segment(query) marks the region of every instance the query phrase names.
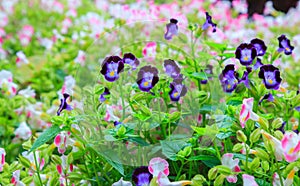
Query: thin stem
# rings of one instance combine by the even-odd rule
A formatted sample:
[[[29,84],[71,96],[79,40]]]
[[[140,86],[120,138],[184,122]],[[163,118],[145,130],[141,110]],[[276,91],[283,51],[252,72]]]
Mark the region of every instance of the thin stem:
[[[221,156],[218,148],[216,142],[216,137],[213,141],[214,147],[216,151],[218,159],[221,160]]]
[[[97,164],[96,160],[95,157],[96,159],[94,152],[89,151],[91,152],[92,160],[93,171],[94,171],[96,178],[97,184],[100,185],[100,181],[98,175],[95,165],[96,164]]]
[[[34,159],[36,167],[36,173],[37,173],[40,184],[43,185],[40,175],[40,167],[37,161],[36,154],[35,152],[37,151],[33,151]]]
[[[123,121],[125,116],[125,105],[123,93],[123,88],[122,90],[123,86],[122,88],[123,84],[123,77],[121,77],[121,80],[119,84],[120,93],[122,104],[122,116],[121,121]]]
[[[176,177],[176,180],[178,180],[183,168],[184,164],[183,160],[181,160],[181,165]]]
[[[246,156],[245,169],[247,173],[248,171],[248,163],[249,153],[249,149],[247,147],[246,143],[244,143],[245,146]]]

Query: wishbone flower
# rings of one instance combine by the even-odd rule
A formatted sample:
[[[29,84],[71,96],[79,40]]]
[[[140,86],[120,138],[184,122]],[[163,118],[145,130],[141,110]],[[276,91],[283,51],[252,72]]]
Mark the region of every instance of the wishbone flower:
[[[233,154],[231,153],[227,153],[223,155],[221,160],[222,164],[223,165],[231,169],[231,171],[236,172],[240,172],[241,170],[238,164],[239,164],[239,160],[238,158],[234,159],[233,158]],[[237,181],[237,175],[230,175],[226,177],[227,181],[230,183],[236,183]]]
[[[242,108],[240,112],[240,118],[239,116],[240,123],[243,129],[245,127],[245,123],[250,119],[254,120],[252,121],[257,121],[259,120],[259,116],[255,113],[252,110],[253,106],[254,98],[247,98],[249,99],[244,99],[243,101]]]

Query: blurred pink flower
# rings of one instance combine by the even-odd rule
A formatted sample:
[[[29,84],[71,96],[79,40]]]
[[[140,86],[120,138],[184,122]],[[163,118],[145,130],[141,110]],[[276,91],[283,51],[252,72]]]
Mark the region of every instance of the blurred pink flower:
[[[258,121],[259,120],[259,116],[255,113],[252,111],[253,105],[253,103],[254,99],[252,98],[247,98],[249,99],[244,99],[243,101],[242,108],[240,112],[240,118],[239,116],[240,123],[243,129],[245,126],[245,124],[247,120],[251,119],[255,121]]]
[[[281,141],[281,146],[283,150],[283,154],[287,162],[293,162],[299,159],[300,155],[300,134],[296,134],[295,132],[286,132],[284,135],[284,136]]]
[[[154,59],[156,55],[156,49],[157,47],[156,42],[148,42],[144,48],[142,52],[144,57],[147,58],[152,59],[150,60],[154,60]]]
[[[159,172],[157,179],[157,182],[159,186],[180,186],[191,185],[192,183],[191,181],[185,180],[178,181],[172,182],[168,179],[167,175],[164,174],[164,172]]]
[[[74,61],[76,62],[74,63],[78,63],[82,66],[86,65],[85,64],[86,58],[86,53],[84,51],[80,50],[79,49],[78,54]]]
[[[26,59],[26,55],[22,52],[24,51],[19,51],[15,54],[17,55],[16,62],[17,66],[20,66],[22,64],[28,64],[29,62],[27,58]]]
[[[70,144],[69,140],[70,132],[62,132],[56,136],[54,140],[54,143],[57,148],[58,148],[58,152],[61,154],[65,154],[63,153],[67,150],[66,149]]]
[[[258,184],[256,182],[254,177],[252,176],[247,174],[243,174],[242,176],[243,180],[243,186],[258,186]]]
[[[16,136],[16,138],[20,138],[21,139],[26,140],[30,138],[32,134],[31,130],[25,121],[23,122],[21,122],[19,126],[14,132],[14,133]]]
[[[29,160],[30,164],[29,175],[31,176],[35,173],[37,169],[37,165],[35,163],[34,156],[33,152],[24,151],[23,153],[22,151],[22,156],[27,159]],[[42,170],[45,164],[45,160],[44,158],[40,158],[40,152],[38,151],[35,152],[37,159],[37,161],[39,166],[39,170]]]
[[[21,181],[20,180],[20,170],[17,170],[13,172],[13,177],[12,175],[11,183],[15,186],[25,186],[25,184]]]
[[[275,156],[277,161],[281,161],[283,156],[283,151],[280,140],[279,140],[273,136],[268,133],[264,131],[261,132],[266,139],[272,142],[275,149]]]
[[[239,160],[238,158],[234,159],[233,160],[233,155],[232,153],[228,153],[223,155],[221,160],[222,164],[223,165],[231,169],[231,171],[236,172],[240,172],[241,170],[238,164],[239,164]],[[237,175],[230,175],[226,177],[227,181],[231,183],[236,183],[237,181]]]
[[[286,186],[291,186],[293,184],[294,180],[294,176],[295,174],[298,170],[298,168],[294,167],[289,173],[287,176],[287,178],[283,181],[283,185]],[[277,173],[274,173],[273,178],[273,186],[281,186],[281,184],[279,176]]]
[[[4,148],[0,148],[0,172],[4,171],[3,170],[3,167],[5,163],[5,157],[6,153]]]
[[[30,97],[34,98],[36,94],[35,95],[35,90],[30,87],[32,86],[29,86],[25,89],[23,89],[18,92],[18,94],[26,98],[30,98]]]

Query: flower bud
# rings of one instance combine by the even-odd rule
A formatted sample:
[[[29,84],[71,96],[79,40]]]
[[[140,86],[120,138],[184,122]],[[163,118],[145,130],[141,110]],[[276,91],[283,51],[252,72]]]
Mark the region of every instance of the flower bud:
[[[31,164],[29,160],[20,155],[19,156],[19,161],[24,167],[28,168],[32,165],[29,164]]]
[[[181,113],[177,111],[172,113],[169,115],[169,118],[170,122],[174,122],[180,119],[181,115]]]
[[[257,142],[260,138],[261,133],[260,130],[262,129],[258,128],[254,130],[250,135],[250,142],[253,143]]]
[[[298,166],[299,166],[300,163],[298,162],[293,162],[288,164],[283,172],[283,175],[287,175],[292,169]]]
[[[22,180],[23,183],[27,185],[28,185],[33,181],[33,177],[32,176],[28,176],[23,179]]]
[[[221,174],[222,175],[220,175],[216,178],[214,182],[214,186],[218,186],[223,185],[224,179],[227,177],[225,176]]]
[[[178,153],[178,156],[184,158],[184,157],[188,157],[191,153],[192,149],[191,146],[189,146],[185,147],[182,151],[181,149]]]
[[[261,128],[267,131],[269,128],[269,123],[267,119],[260,117],[258,121],[259,125],[260,123]]]
[[[269,159],[269,154],[267,152],[260,148],[256,148],[255,151],[255,153],[254,154],[259,158],[263,160],[268,161]]]
[[[269,164],[268,161],[263,161],[262,160],[261,165],[264,170],[264,171],[268,171],[270,167],[269,168]]]
[[[124,136],[126,132],[126,128],[122,125],[121,125],[118,130],[117,132],[117,136],[122,137]]]
[[[244,146],[242,145],[244,144],[238,143],[234,145],[232,150],[234,151],[232,152],[240,152],[243,148]]]
[[[255,171],[255,169],[257,169],[260,165],[260,159],[256,157],[257,158],[254,158],[252,162],[251,162],[249,167],[250,167],[251,170]]]
[[[283,133],[281,131],[277,130],[274,132],[274,137],[275,137],[280,140],[283,138]]]
[[[208,177],[210,181],[211,180],[215,179],[218,173],[218,169],[215,167],[214,167],[210,169],[208,173]]]
[[[70,172],[68,175],[68,179],[73,180],[82,180],[83,178],[83,174],[76,172]]]
[[[216,166],[218,171],[218,173],[222,174],[226,176],[228,176],[232,174],[232,172],[230,168],[226,166],[221,165],[217,165],[219,166]]]
[[[203,183],[207,181],[206,180],[204,176],[199,174],[195,175],[192,179],[192,185],[197,186],[202,186]]]
[[[137,93],[131,97],[131,101],[135,101],[139,102],[140,101],[148,98],[149,96],[149,94],[144,92],[139,92]]]
[[[274,120],[273,121],[271,125],[273,129],[277,129],[281,127],[283,123],[283,122],[282,118],[277,118]]]
[[[247,141],[247,137],[246,136],[243,132],[244,131],[239,130],[236,132],[237,140],[241,142],[246,142]]]
[[[25,142],[22,143],[22,147],[26,150],[30,150],[32,146],[31,139],[31,138]]]

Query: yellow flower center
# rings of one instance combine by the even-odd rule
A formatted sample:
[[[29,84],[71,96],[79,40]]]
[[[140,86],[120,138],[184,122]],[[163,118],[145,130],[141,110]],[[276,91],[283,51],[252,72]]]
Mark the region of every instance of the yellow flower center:
[[[287,46],[285,49],[286,51],[290,51],[290,50]]]
[[[246,61],[249,59],[248,56],[245,56],[244,59]]]
[[[291,148],[288,152],[288,154],[292,154],[294,152],[294,148]]]
[[[230,89],[231,87],[230,83],[229,85],[228,83],[227,88]]]
[[[144,86],[148,86],[149,84],[149,82],[147,80],[145,83],[144,81]]]
[[[273,84],[273,80],[272,79],[268,79],[268,82],[271,84]]]
[[[178,95],[178,92],[177,92],[172,95],[175,97],[179,96]]]
[[[115,74],[114,70],[113,72],[112,70],[110,73],[110,76],[114,76]]]

